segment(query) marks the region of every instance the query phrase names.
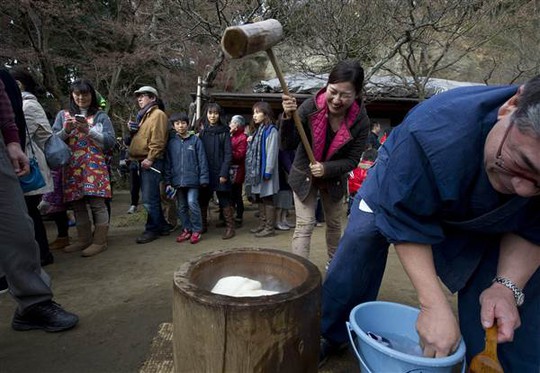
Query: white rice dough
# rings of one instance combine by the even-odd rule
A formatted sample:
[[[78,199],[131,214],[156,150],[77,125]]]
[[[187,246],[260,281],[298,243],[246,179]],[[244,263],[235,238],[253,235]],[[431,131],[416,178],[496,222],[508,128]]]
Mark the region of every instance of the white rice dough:
[[[262,284],[258,281],[240,276],[227,276],[227,277],[220,278],[211,291],[212,293],[237,297],[253,297],[273,295],[279,293],[276,291],[266,290],[262,289]]]

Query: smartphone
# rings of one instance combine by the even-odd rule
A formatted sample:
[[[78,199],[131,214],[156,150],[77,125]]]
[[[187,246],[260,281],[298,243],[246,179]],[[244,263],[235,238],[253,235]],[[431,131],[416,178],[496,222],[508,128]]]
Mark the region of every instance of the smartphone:
[[[74,117],[77,122],[84,123],[86,122],[86,119],[84,115],[80,114],[75,114],[75,116]]]

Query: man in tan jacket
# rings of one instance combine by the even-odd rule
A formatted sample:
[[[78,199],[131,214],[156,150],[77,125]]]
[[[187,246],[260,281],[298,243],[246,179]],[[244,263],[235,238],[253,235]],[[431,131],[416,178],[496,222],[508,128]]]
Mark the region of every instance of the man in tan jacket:
[[[168,137],[168,119],[156,89],[150,86],[143,86],[134,92],[140,109],[137,115],[136,122],[130,122],[129,127],[132,137],[129,152],[131,159],[140,163],[142,201],[147,212],[147,220],[143,234],[137,238],[136,242],[141,244],[151,242],[160,236],[169,234],[172,227],[165,221],[161,205],[160,190],[160,184],[164,167],[164,158]]]

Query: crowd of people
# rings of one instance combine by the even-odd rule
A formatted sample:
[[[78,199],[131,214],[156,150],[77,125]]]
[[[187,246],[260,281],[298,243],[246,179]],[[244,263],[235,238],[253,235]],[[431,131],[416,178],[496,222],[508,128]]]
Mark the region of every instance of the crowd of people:
[[[309,259],[312,233],[319,220],[318,205],[326,223],[327,274],[323,284],[320,363],[346,348],[348,340],[345,324],[354,305],[377,299],[389,248],[392,244],[417,293],[421,307],[417,328],[425,357],[449,356],[464,337],[468,359],[483,349],[485,328],[498,324],[499,358],[507,371],[534,372],[540,367],[540,272],[540,152],[540,75],[520,86],[458,88],[434,97],[415,107],[400,125],[389,134],[376,122],[370,124],[363,99],[364,70],[358,62],[345,59],[332,68],[325,87],[298,106],[294,96],[282,95],[282,113],[277,117],[267,101],[254,104],[249,124],[241,114],[229,118],[217,102],[207,103],[202,117],[193,125],[185,112],[167,114],[157,89],[145,85],[134,92],[139,109],[134,121],[127,122],[126,163],[130,173],[132,201],[128,213],[136,212],[140,195],[147,217],[144,230],[135,242],[146,244],[181,227],[175,241],[197,244],[209,228],[210,201],[216,201],[220,208],[216,227],[224,227],[222,239],[232,239],[244,222],[244,201],[257,204],[258,225],[249,231],[261,239],[293,228],[291,252]],[[19,306],[12,321],[14,330],[41,329],[56,331],[72,328],[79,319],[53,302],[48,277],[41,268],[54,261],[43,224],[42,213],[52,214],[59,234],[51,245],[89,257],[106,251],[112,193],[110,173],[111,153],[116,141],[114,128],[91,82],[79,79],[70,85],[68,107],[58,113],[51,127],[35,95],[36,83],[27,72],[11,72],[20,92],[9,95],[10,84],[0,84],[1,170],[0,203],[11,214],[2,217],[2,236],[18,233],[15,245],[0,244],[0,267]],[[68,145],[72,155],[61,169],[49,169],[44,153],[48,137],[57,136]],[[29,159],[36,159],[45,182],[23,195],[16,178],[29,172]],[[438,279],[459,296],[459,321],[455,318]],[[70,244],[67,232],[67,209],[74,211],[78,238]],[[342,236],[341,221],[347,214],[350,220]],[[295,225],[287,221],[294,214]]]

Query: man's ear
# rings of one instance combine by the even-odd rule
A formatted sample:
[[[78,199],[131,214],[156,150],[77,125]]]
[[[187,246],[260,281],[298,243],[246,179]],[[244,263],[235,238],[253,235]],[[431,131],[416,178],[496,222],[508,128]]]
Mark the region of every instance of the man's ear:
[[[504,116],[512,113],[517,107],[518,101],[519,103],[519,98],[523,90],[523,85],[518,88],[517,92],[500,107],[498,111],[498,119],[500,119]]]

